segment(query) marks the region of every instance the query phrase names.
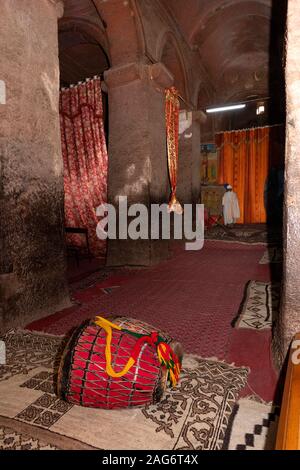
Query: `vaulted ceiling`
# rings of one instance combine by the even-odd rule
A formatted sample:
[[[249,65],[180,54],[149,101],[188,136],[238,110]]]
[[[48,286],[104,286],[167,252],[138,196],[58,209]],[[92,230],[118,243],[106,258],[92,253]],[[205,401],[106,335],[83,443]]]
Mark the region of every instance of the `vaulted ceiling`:
[[[200,56],[215,89],[219,100],[223,98],[223,102],[250,98],[256,96],[266,96],[269,92],[270,53],[272,38],[272,0],[184,0],[161,0],[174,18],[186,41]]]
[[[287,0],[159,0],[173,18],[180,33],[193,51],[198,55],[208,78],[214,90],[216,102],[232,102],[254,98],[263,98],[267,97],[282,86],[281,58],[284,38],[284,17],[279,7]],[[59,49],[61,68],[61,78],[63,83],[71,83],[100,73],[109,67],[108,59],[103,48],[103,44],[84,28],[84,22],[97,26],[104,31],[104,27],[93,0],[65,0],[65,9],[64,18],[60,20]],[[66,18],[79,19],[77,24],[69,24]],[[209,104],[200,102],[199,106]],[[199,100],[207,100],[205,96]]]
[[[96,34],[88,30],[94,25],[96,31],[100,31],[104,28],[101,19],[92,0],[65,0],[64,16],[59,22],[59,51],[60,69],[61,85],[67,85],[74,84],[80,81],[100,74],[109,67],[109,63],[108,58],[101,44],[102,38],[95,38]]]
[[[59,39],[60,51],[59,55],[60,61],[60,69],[61,83],[64,85],[74,84],[85,79],[98,75],[108,68],[108,61],[101,46],[92,38],[85,34],[75,31],[67,31],[59,33]]]

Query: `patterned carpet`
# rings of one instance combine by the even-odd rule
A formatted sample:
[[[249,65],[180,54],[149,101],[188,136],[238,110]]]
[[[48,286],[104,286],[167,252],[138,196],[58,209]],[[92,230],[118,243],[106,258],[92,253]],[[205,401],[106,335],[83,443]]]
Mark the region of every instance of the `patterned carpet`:
[[[195,356],[185,356],[180,384],[174,389],[168,390],[163,400],[158,404],[139,408],[119,410],[96,410],[69,404],[58,398],[55,393],[56,385],[56,368],[65,342],[65,338],[22,331],[15,331],[7,334],[4,338],[7,348],[7,365],[0,369],[0,449],[12,450],[17,449],[111,449],[216,450],[222,448],[232,413],[240,392],[247,382],[248,370],[243,367],[237,368],[220,362],[205,360]]]
[[[251,399],[241,399],[234,407],[224,441],[223,450],[275,450],[276,436],[279,418],[280,410],[278,406],[274,406],[270,404],[261,403]]]
[[[239,225],[237,224],[232,227],[230,227],[219,224],[212,227],[205,232],[205,238],[208,240],[219,240],[252,244],[281,244],[281,236],[280,229],[274,228],[270,229],[264,224],[259,224]]]
[[[224,357],[231,328],[232,317],[238,310],[243,294],[245,284],[250,278],[268,280],[269,271],[267,266],[257,264],[264,251],[262,247],[242,245],[238,244],[230,245],[220,242],[207,242],[204,249],[197,252],[183,252],[157,266],[134,274],[123,284],[110,295],[104,295],[102,288],[120,285],[119,278],[111,277],[104,283],[99,283],[86,292],[79,293],[82,304],[55,315],[30,324],[27,328],[54,334],[66,334],[70,329],[96,314],[115,314],[138,318],[167,331],[181,342],[187,352],[198,354],[204,357]]]
[[[243,329],[233,329],[231,325],[232,320],[239,308],[243,295],[245,285],[250,278],[269,283],[271,276],[270,265],[260,265],[259,262],[265,250],[264,246],[234,243],[207,241],[203,249],[198,252],[186,252],[178,245],[172,258],[161,263],[157,266],[121,276],[113,274],[104,281],[74,294],[79,305],[32,323],[26,327],[30,329],[55,334],[65,334],[85,319],[90,318],[97,314],[103,315],[108,314],[124,315],[140,319],[154,325],[159,329],[166,330],[183,344],[185,352],[195,354],[208,358],[215,358],[241,366],[250,366],[251,372],[248,383],[250,388],[244,393],[250,394],[256,393],[266,401],[272,400],[275,392],[277,378],[272,366],[269,350],[271,338],[271,331],[267,330],[259,335],[254,331],[247,330],[246,337]],[[107,294],[102,289],[120,285]],[[253,348],[256,352],[255,357],[252,353]]]
[[[273,282],[249,281],[246,285],[244,297],[240,307],[239,313],[237,317],[233,322],[233,326],[236,328],[246,328],[256,330],[271,329],[275,322],[278,315],[280,295],[280,283]]]

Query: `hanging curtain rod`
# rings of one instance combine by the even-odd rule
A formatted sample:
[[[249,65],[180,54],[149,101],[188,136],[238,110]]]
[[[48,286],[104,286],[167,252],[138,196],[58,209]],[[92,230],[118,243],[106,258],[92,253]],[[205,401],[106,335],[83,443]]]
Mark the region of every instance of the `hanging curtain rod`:
[[[285,125],[284,123],[280,123],[278,124],[262,126],[255,126],[253,127],[240,129],[227,131],[219,131],[214,134],[232,133],[237,132],[241,132],[254,129],[262,129],[267,128],[280,127],[284,127]]]
[[[103,73],[96,75],[92,76],[94,77],[89,77],[84,80],[82,80],[78,82],[75,84],[70,84],[69,87],[62,87],[61,90],[66,90],[66,89],[75,87],[84,83],[85,82],[89,82],[91,80],[99,78],[101,80],[103,80],[104,75],[104,71]]]
[[[72,88],[94,79],[100,78],[100,80],[104,80],[104,72],[94,76],[91,79],[90,77],[80,81],[75,84],[70,84],[69,87],[62,87],[61,90],[65,90],[69,88]],[[178,97],[188,108],[188,110],[192,110],[193,109],[191,105],[178,93]],[[101,90],[104,91],[106,90]]]

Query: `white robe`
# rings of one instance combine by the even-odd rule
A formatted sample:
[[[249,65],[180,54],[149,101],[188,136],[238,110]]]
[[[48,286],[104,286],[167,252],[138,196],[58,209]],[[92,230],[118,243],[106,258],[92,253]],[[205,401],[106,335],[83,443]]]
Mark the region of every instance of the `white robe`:
[[[236,220],[240,218],[240,212],[238,199],[236,193],[232,191],[227,191],[224,195],[222,201],[223,208],[224,224],[226,225],[235,223]]]

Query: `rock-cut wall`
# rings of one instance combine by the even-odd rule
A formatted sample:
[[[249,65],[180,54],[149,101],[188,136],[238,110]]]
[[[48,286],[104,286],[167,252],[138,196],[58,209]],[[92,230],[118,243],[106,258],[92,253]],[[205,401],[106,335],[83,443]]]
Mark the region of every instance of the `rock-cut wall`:
[[[289,0],[288,4],[287,25],[286,60],[286,98],[287,102],[286,131],[285,183],[284,226],[284,244],[283,283],[281,309],[274,334],[273,349],[277,365],[282,367],[293,336],[300,331],[300,267],[299,263],[300,253],[300,169],[300,66],[299,58],[300,50],[300,4],[298,0]]]
[[[65,263],[63,221],[63,181],[58,106],[59,81],[57,20],[62,11],[61,3],[53,0],[10,0],[1,3],[0,28],[0,78],[2,85],[0,104],[0,260],[0,330],[3,331],[12,326],[22,326],[30,320],[44,316],[70,304],[65,278]]]

